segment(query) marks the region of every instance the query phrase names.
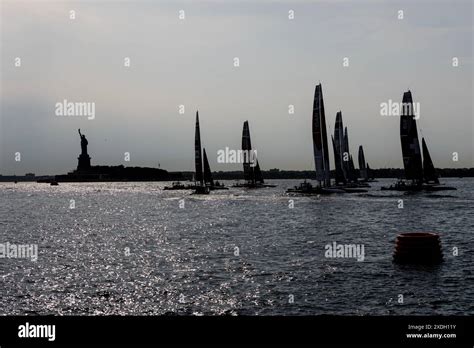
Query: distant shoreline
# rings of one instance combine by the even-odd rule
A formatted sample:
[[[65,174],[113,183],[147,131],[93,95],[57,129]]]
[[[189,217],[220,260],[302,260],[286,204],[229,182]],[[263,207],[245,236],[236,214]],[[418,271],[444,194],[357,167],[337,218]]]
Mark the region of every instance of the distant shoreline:
[[[262,171],[263,175],[265,179],[315,179],[315,170],[305,170],[301,171],[272,169]],[[39,180],[55,179],[56,175],[41,175],[37,176],[32,173],[24,175],[0,175],[0,182],[35,182]],[[442,169],[437,169],[437,173],[443,178],[457,178],[474,177],[474,168],[444,168]],[[374,178],[399,178],[403,177],[403,169],[392,168],[386,169],[371,169]],[[242,171],[218,171],[213,173],[214,180],[244,180]],[[191,180],[193,176],[194,172],[182,171],[184,172],[168,172],[175,177],[181,176],[183,180]],[[90,182],[117,182],[138,181],[136,180],[105,180],[95,181],[91,180]],[[170,180],[155,179],[157,180],[137,180],[140,181],[170,181]],[[334,170],[330,174],[334,179]]]

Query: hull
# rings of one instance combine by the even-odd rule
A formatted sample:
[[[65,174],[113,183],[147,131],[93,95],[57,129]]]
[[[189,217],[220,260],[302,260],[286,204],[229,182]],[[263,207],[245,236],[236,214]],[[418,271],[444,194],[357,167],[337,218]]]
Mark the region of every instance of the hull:
[[[346,193],[345,189],[334,187],[313,187],[310,183],[304,182],[297,186],[293,187],[295,188],[291,188],[286,191],[288,193],[292,193],[310,195],[318,195],[335,194]]]
[[[265,188],[276,187],[277,185],[268,184],[250,183],[245,183],[243,184],[237,183],[233,185],[232,186],[232,187],[237,188],[245,188],[254,189]]]
[[[230,188],[223,186],[208,186],[208,187],[210,191],[219,190],[227,190]]]
[[[169,187],[165,187],[162,189],[167,190],[189,190],[194,189],[194,186],[187,186],[183,187],[179,186],[173,186]]]
[[[368,190],[361,188],[356,188],[346,187],[348,188],[343,188],[343,190],[347,193],[364,193],[368,192]]]
[[[426,191],[437,191],[454,190],[458,190],[454,187],[447,186],[441,185],[425,185],[423,186]]]
[[[401,185],[397,183],[388,187],[382,187],[381,190],[384,191],[394,191],[413,192],[419,192],[423,190],[422,187],[423,186],[413,185]]]
[[[209,188],[205,186],[196,186],[194,191],[193,194],[209,194]]]
[[[448,186],[440,185],[417,185],[403,184],[397,183],[388,187],[382,187],[381,190],[384,191],[392,191],[415,192],[421,192],[425,191],[432,192],[437,191],[456,190],[456,188]]]
[[[337,194],[346,193],[346,191],[342,189],[336,188],[322,188],[318,187],[309,189],[294,187],[296,188],[291,188],[286,191],[288,193],[293,193],[309,195],[320,195]]]

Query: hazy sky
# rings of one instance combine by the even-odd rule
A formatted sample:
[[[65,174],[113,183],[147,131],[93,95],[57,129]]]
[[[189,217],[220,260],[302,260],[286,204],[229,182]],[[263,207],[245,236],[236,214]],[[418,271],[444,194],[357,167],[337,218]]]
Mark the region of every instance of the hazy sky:
[[[243,120],[249,120],[252,144],[258,151],[259,162],[264,169],[314,169],[312,149],[311,117],[315,83],[322,82],[328,132],[333,133],[336,111],[342,110],[344,124],[348,127],[351,150],[356,158],[359,144],[364,146],[366,159],[373,168],[402,166],[398,117],[380,116],[380,104],[389,100],[400,102],[404,91],[411,89],[415,101],[421,104],[419,126],[428,143],[436,167],[473,167],[473,101],[472,79],[473,16],[472,1],[183,1],[87,1],[83,2],[15,1],[1,1],[1,77],[0,174],[59,174],[75,168],[80,150],[79,127],[88,138],[92,164],[139,166],[158,166],[170,170],[193,170],[195,109],[199,109],[202,143],[208,154],[212,170],[241,170],[241,164],[217,164],[217,151],[226,147],[240,149]],[[59,117],[55,115],[55,104],[64,100],[75,102],[95,102],[95,120],[84,117]],[[124,57],[131,57],[131,67],[124,67]],[[452,162],[452,152],[459,152],[459,162]],[[288,114],[289,104],[295,105],[295,115]],[[124,162],[124,152],[130,152],[131,162]],[[453,56],[459,59],[459,67],[452,67]],[[21,57],[21,67],[15,67],[15,57]],[[343,67],[343,57],[349,57],[349,67]],[[185,11],[185,20],[178,19],[180,9]],[[240,67],[234,67],[234,57],[240,58]],[[21,152],[21,162],[15,161],[15,152]],[[294,20],[288,20],[289,10],[294,10]],[[185,113],[180,115],[177,108],[185,105]],[[70,19],[70,10],[75,10],[76,19]],[[398,10],[403,10],[403,20],[398,19]]]

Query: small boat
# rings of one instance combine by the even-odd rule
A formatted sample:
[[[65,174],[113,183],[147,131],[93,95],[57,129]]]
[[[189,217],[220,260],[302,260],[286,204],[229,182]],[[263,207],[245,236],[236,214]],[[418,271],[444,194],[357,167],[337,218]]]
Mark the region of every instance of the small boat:
[[[250,163],[250,154],[254,150],[252,150],[250,134],[248,121],[245,121],[243,125],[242,138],[242,150],[245,155],[244,156],[243,166],[245,183],[235,183],[232,187],[255,189],[272,187],[276,187],[278,185],[269,184],[265,184],[264,180],[263,175],[260,168],[258,159],[255,159],[256,163]],[[253,166],[250,164],[256,164]]]
[[[50,182],[51,187],[52,186],[58,186],[59,185],[57,181],[53,180]]]

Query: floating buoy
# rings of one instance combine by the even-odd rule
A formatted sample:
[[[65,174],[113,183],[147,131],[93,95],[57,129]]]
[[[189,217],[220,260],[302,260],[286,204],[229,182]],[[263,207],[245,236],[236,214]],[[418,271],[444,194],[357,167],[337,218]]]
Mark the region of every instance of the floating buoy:
[[[437,264],[443,262],[443,257],[440,238],[438,234],[434,233],[402,233],[397,236],[396,241],[395,249],[393,257],[394,262],[401,264]]]

